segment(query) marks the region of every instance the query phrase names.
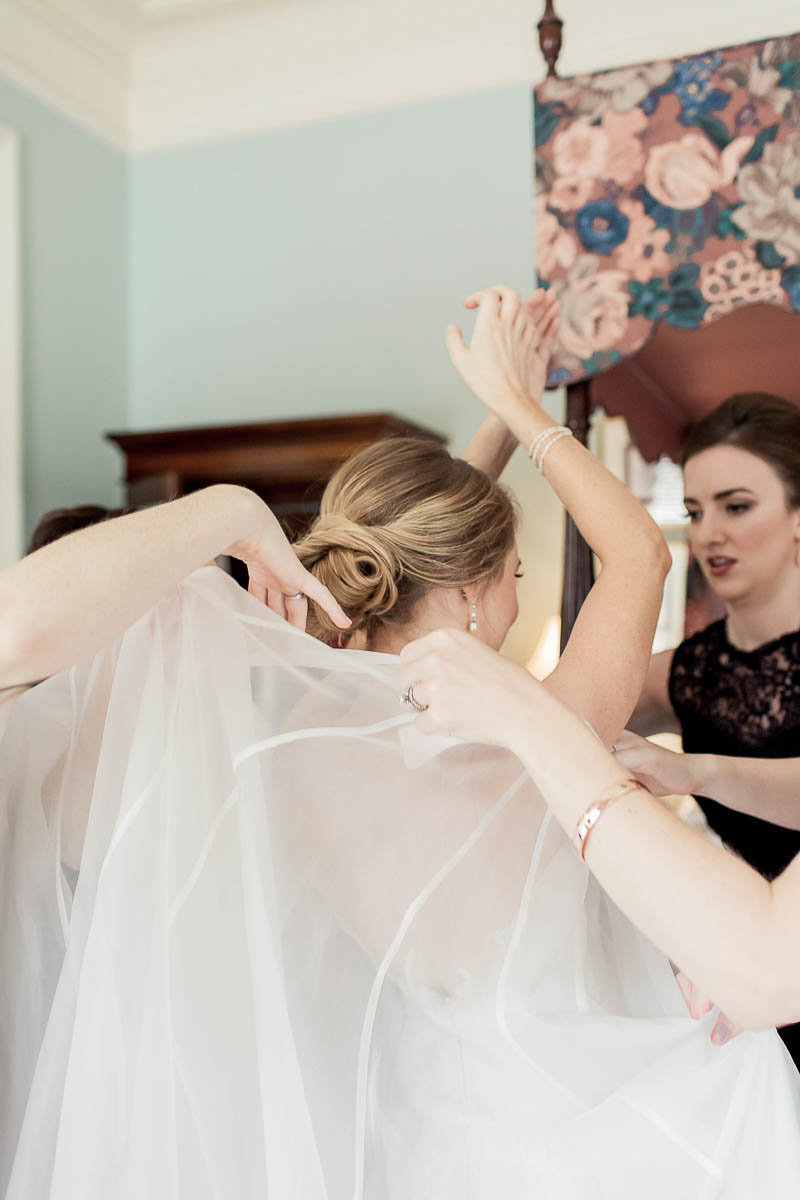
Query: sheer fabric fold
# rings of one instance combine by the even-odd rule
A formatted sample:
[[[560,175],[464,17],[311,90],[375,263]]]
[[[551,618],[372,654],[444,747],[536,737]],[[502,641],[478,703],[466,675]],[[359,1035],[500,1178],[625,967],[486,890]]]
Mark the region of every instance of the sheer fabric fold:
[[[171,1200],[488,1200],[604,1198],[795,1197],[800,1193],[800,1091],[792,1064],[774,1032],[742,1035],[722,1050],[709,1044],[709,1026],[686,1017],[670,967],[593,883],[517,760],[503,751],[421,736],[401,706],[390,656],[329,649],[271,616],[214,568],[205,568],[133,628],[111,649],[30,691],[18,704],[2,741],[2,923],[0,927],[0,1065],[3,1085],[0,1178],[9,1200],[100,1200],[149,1196]]]

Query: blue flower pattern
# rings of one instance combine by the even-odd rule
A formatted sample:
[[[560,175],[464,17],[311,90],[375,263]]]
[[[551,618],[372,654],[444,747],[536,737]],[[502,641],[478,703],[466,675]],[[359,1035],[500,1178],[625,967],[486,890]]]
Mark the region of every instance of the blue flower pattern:
[[[576,229],[583,244],[589,251],[607,255],[617,246],[624,242],[628,234],[629,220],[613,204],[606,200],[586,204],[576,213]]]
[[[682,109],[679,121],[686,126],[696,124],[699,118],[725,108],[730,98],[730,93],[713,86],[713,76],[722,64],[722,57],[718,52],[677,60],[672,78],[666,86],[666,90],[674,92],[678,97]]]

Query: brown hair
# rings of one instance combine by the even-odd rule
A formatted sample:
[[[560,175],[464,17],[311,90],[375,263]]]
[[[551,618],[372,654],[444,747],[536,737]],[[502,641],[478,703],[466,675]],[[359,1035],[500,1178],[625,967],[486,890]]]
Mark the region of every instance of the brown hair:
[[[357,452],[336,471],[323,493],[319,518],[294,547],[304,566],[328,587],[353,621],[348,635],[362,629],[368,640],[381,626],[407,624],[418,602],[431,589],[475,586],[500,573],[515,535],[516,515],[510,495],[481,471],[461,459],[454,458],[436,441],[419,438],[388,438]],[[341,633],[321,609],[309,611],[308,631],[326,642],[338,642]]]
[[[800,507],[800,409],[785,399],[768,393],[739,393],[730,397],[690,428],[680,463],[684,466],[695,455],[716,445],[729,444],[745,450],[767,462],[784,482],[789,508]]]

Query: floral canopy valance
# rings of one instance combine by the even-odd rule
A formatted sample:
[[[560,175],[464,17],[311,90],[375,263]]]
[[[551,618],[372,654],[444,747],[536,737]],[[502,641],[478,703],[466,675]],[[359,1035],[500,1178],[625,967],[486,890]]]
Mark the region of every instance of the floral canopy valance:
[[[549,78],[535,89],[536,182],[535,217],[536,263],[540,283],[560,292],[561,329],[548,380],[550,385],[576,381],[607,369],[639,349],[660,320],[685,329],[697,329],[745,304],[768,302],[800,313],[800,34],[677,59],[567,79]]]

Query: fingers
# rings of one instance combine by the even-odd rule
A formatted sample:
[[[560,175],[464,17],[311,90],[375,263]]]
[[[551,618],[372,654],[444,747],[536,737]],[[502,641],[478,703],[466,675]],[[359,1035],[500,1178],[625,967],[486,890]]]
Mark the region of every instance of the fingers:
[[[723,1045],[741,1032],[741,1028],[735,1025],[724,1013],[721,1012],[712,1032],[711,1039],[715,1045]]]
[[[251,574],[248,581],[248,591],[260,604],[267,605],[267,590],[265,585],[255,581]]]
[[[546,290],[539,288],[522,304],[521,309],[527,319],[531,321],[540,339],[546,335],[555,321],[557,326],[559,304],[558,295],[551,289]]]
[[[625,729],[616,739],[614,750],[617,757],[626,767],[635,772],[644,770],[653,761],[653,745],[645,739]]]
[[[547,324],[541,333],[538,351],[546,365],[551,358],[558,335],[559,325],[558,312],[556,308],[551,314]]]
[[[629,730],[626,729],[616,738],[615,749],[617,751],[633,749],[641,747],[644,742],[645,744],[645,739]]]
[[[435,686],[425,675],[425,662],[416,664],[405,673],[402,668],[398,678],[403,696],[408,694],[409,689],[413,689],[412,693],[414,701],[419,708],[408,707],[409,712],[414,711],[415,715],[414,725],[420,732],[428,734],[444,732],[437,711]]]
[[[691,1003],[693,991],[693,983],[683,973],[679,971],[674,978],[682,995],[687,1008],[691,1015]]]
[[[344,629],[349,628],[351,622],[327,588],[316,580],[309,572],[302,580],[302,594],[285,592],[276,588],[270,588],[255,583],[251,580],[248,590],[272,611],[298,629],[305,631],[308,613],[308,599],[313,600],[322,607],[338,627]]]
[[[465,301],[465,308],[474,309],[483,306],[489,308],[499,308],[501,301],[500,288],[491,288],[480,289],[470,295]]]
[[[523,307],[531,317],[538,317],[541,311],[545,309],[550,291],[551,290],[538,287],[523,303]]]
[[[267,588],[267,604],[270,609],[284,620],[288,619],[285,601],[285,597],[283,592],[272,588]]]
[[[699,1020],[709,1012],[711,1011],[714,1006],[711,1000],[702,993],[696,987],[693,988],[692,999],[689,1008],[690,1014],[695,1020]]]
[[[453,366],[458,370],[468,352],[463,336],[462,332],[458,326],[451,324],[447,327],[445,339],[446,345]]]
[[[351,620],[345,613],[330,591],[309,572],[306,572],[302,585],[305,596],[317,603],[328,615],[339,628],[344,629],[350,628]]]
[[[521,300],[518,292],[511,288],[503,285],[494,285],[494,286],[476,291],[466,298],[464,305],[466,309],[474,309],[483,306],[495,309],[501,309],[503,317],[513,319],[520,307]]]
[[[712,1001],[700,991],[684,973],[679,971],[675,977],[691,1016],[696,1020],[700,1019],[713,1009],[714,1005]],[[741,1032],[741,1027],[735,1025],[725,1013],[720,1012],[712,1031],[711,1038],[712,1043],[716,1045],[723,1045]]]
[[[501,300],[501,316],[506,323],[512,323],[520,310],[522,302],[518,293],[512,289],[508,288],[498,288]]]
[[[305,632],[308,612],[308,601],[305,595],[292,595],[284,597],[287,619],[290,624]]]
[[[684,973],[679,971],[675,977],[689,1012],[693,1019],[699,1020],[713,1008],[713,1002],[698,989],[694,984]]]

